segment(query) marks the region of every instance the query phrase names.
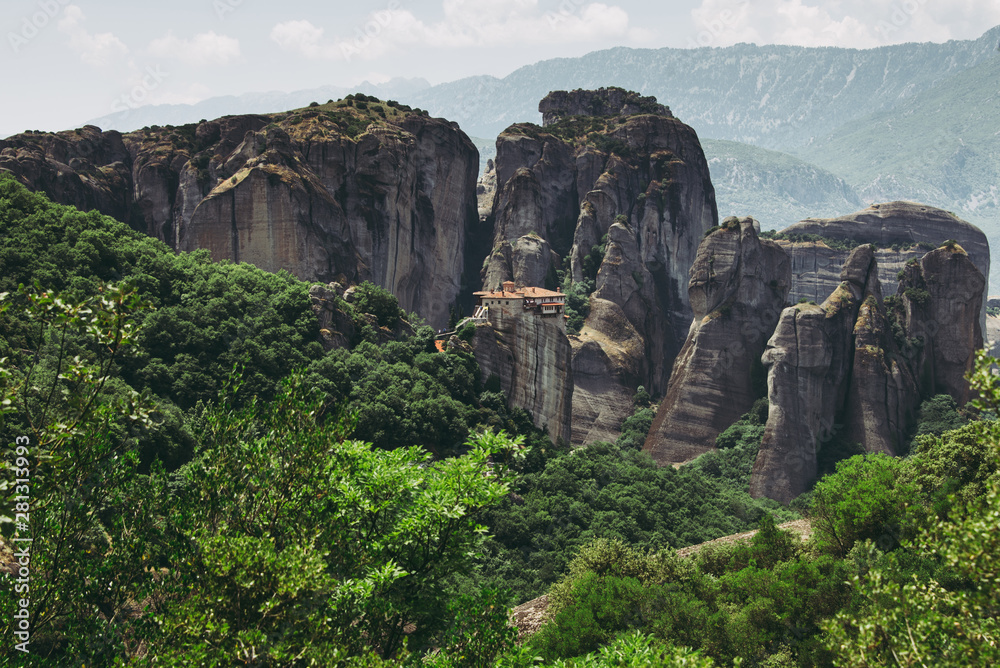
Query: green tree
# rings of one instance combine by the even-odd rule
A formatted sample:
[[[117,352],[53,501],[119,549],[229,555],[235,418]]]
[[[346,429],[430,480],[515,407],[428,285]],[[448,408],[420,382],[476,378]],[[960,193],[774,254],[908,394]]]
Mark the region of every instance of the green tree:
[[[885,564],[853,579],[852,584],[864,606],[860,612],[843,612],[824,625],[828,647],[837,654],[837,666],[987,666],[1000,660],[1000,536],[996,529],[1000,524],[1000,490],[994,485],[985,498],[966,505],[958,521],[941,520],[906,545],[910,549],[931,559],[938,560],[964,580],[959,587],[948,587],[933,579],[900,577],[905,568],[896,554],[890,555]]]
[[[958,492],[946,501],[947,512],[931,521],[911,540],[904,541],[904,549],[890,554],[873,568],[854,577],[852,585],[863,607],[859,612],[843,612],[824,624],[828,647],[837,654],[837,665],[850,666],[952,666],[991,665],[1000,659],[1000,553],[1000,476],[996,472],[1000,440],[995,421],[944,433],[939,442],[923,441],[914,458],[919,459],[929,450],[939,452],[928,458],[931,470],[959,471]],[[980,408],[995,413],[1000,406],[1000,380],[991,371],[999,361],[979,351],[968,380],[981,397],[974,402]],[[992,473],[984,480],[977,480],[984,466],[970,467],[974,474],[962,473],[962,466],[936,466],[935,462],[948,448],[933,448],[955,438],[957,449],[984,452],[974,459],[991,460]],[[907,562],[917,557],[940,566],[949,578],[912,575]],[[978,483],[986,493],[969,498],[960,493]]]
[[[380,326],[384,327],[393,328],[403,314],[399,306],[398,299],[387,290],[370,282],[366,281],[356,287],[354,292],[353,305],[358,312],[371,314],[375,316]]]
[[[268,665],[329,665],[374,651],[389,658],[401,650],[408,625],[416,626],[410,645],[422,646],[448,625],[446,580],[451,573],[467,569],[485,530],[475,518],[480,509],[495,504],[509,492],[508,462],[519,456],[519,441],[485,432],[470,438],[466,455],[437,462],[418,446],[378,452],[365,442],[348,439],[354,420],[330,414],[300,375],[285,381],[275,401],[251,401],[240,407],[231,400],[238,388],[230,388],[219,407],[209,409],[202,420],[201,448],[193,461],[182,470],[182,502],[172,517],[173,529],[188,547],[175,557],[175,578],[164,582],[151,665],[230,665],[234,659]]]
[[[139,335],[135,315],[142,305],[135,293],[119,285],[102,285],[95,296],[76,300],[45,291],[20,289],[16,295],[0,294],[0,311],[17,311],[35,333],[33,350],[14,349],[0,363],[0,429],[17,469],[5,468],[1,486],[4,510],[23,507],[23,517],[0,516],[0,526],[5,536],[30,539],[30,589],[19,596],[29,600],[30,651],[33,657],[106,666],[134,645],[134,635],[123,621],[149,579],[148,542],[156,534],[151,499],[136,476],[135,435],[153,425],[154,404],[114,379],[113,370]],[[11,620],[13,599],[5,595],[0,605],[6,618]],[[4,587],[13,587],[12,578],[4,573]]]
[[[841,557],[845,556],[857,541],[869,539],[877,542],[885,550],[896,547],[902,537],[913,530],[906,523],[906,508],[922,502],[917,487],[902,474],[906,466],[904,461],[879,453],[868,455],[858,455],[838,463],[836,473],[827,476],[817,482],[812,499],[811,515],[815,539],[820,549]]]

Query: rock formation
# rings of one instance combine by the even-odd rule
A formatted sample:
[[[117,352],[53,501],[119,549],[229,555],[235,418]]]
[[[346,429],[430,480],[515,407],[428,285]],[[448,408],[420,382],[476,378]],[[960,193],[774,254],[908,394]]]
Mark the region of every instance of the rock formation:
[[[902,447],[915,420],[921,397],[912,368],[893,336],[890,319],[877,291],[873,289],[860,306],[854,330],[854,345],[852,369],[842,427],[844,440],[849,443],[856,443],[866,452],[896,455],[902,452]]]
[[[58,133],[29,132],[0,141],[0,170],[12,172],[18,181],[32,189],[44,192],[53,201],[74,206],[82,210],[97,210],[127,223],[135,223],[132,189],[131,157],[120,133],[114,131],[104,132],[94,126],[86,126],[78,130]]]
[[[984,344],[987,349],[987,353],[992,357],[996,357],[1000,356],[1000,316],[992,315],[988,314],[986,318],[986,330],[984,333]]]
[[[868,246],[860,246],[852,253],[841,273],[842,284],[820,305],[801,304],[784,309],[761,361],[768,369],[769,414],[761,447],[753,469],[750,492],[755,497],[763,496],[787,502],[804,492],[817,473],[819,447],[831,437],[843,408],[853,363],[853,334],[859,308],[865,299],[879,290],[874,253]]]
[[[950,243],[925,255],[920,261],[908,264],[900,281],[899,292],[905,314],[905,331],[908,337],[920,340],[914,355],[915,373],[924,397],[947,392],[962,406],[973,397],[964,375],[972,368],[974,350],[982,349],[984,342],[979,318],[984,302],[985,278],[962,247],[955,243]]]
[[[779,238],[775,241],[784,249],[791,261],[792,283],[788,299],[793,304],[803,300],[821,303],[840,284],[840,273],[852,250],[832,248],[824,241],[795,241]],[[879,278],[885,294],[894,295],[898,281],[897,275],[910,260],[918,259],[934,247],[929,244],[916,245],[896,251],[891,248],[879,248],[874,252],[879,269]]]
[[[550,125],[570,116],[626,116],[647,113],[668,117],[672,116],[668,107],[658,103],[655,97],[645,97],[618,87],[611,87],[592,90],[556,91],[545,97],[539,105],[539,110],[543,115],[543,125]]]
[[[480,219],[484,224],[492,211],[497,187],[497,181],[495,163],[493,159],[489,159],[483,172],[477,180],[477,203]]]
[[[717,435],[750,409],[756,398],[752,380],[755,364],[762,383],[763,373],[758,361],[784,307],[790,283],[790,266],[787,256],[776,243],[758,238],[756,220],[730,217],[700,244],[697,257],[690,271],[689,294],[694,317],[686,342],[675,362],[665,398],[661,403],[644,448],[660,465],[684,463],[713,448]]]
[[[634,389],[642,384],[643,354],[642,338],[636,331],[620,306],[608,300],[591,297],[589,315],[579,334],[571,337],[573,378],[574,382],[572,420],[572,444],[582,444],[603,441],[614,442],[618,437],[623,419],[631,413]]]
[[[692,316],[684,287],[702,235],[718,221],[707,164],[694,130],[674,118],[664,106],[620,89],[550,93],[539,105],[546,127],[524,124],[512,125],[498,138],[496,168],[497,192],[492,213],[493,245],[482,274],[484,282],[513,274],[517,245],[525,236],[537,236],[547,241],[557,263],[568,264],[574,282],[593,281],[591,317],[579,338],[572,339],[581,379],[600,374],[601,381],[574,395],[580,406],[574,417],[574,443],[585,434],[609,434],[606,428],[593,429],[596,419],[616,430],[629,409],[629,399],[639,383],[654,393],[665,392],[673,360],[683,343]],[[618,343],[622,316],[637,336],[625,345]],[[600,302],[616,304],[615,318]],[[600,331],[607,324],[617,331]]]
[[[800,238],[805,235],[816,235],[839,242],[877,245],[876,259],[879,265],[879,277],[885,294],[895,294],[899,273],[909,261],[920,258],[947,240],[955,240],[965,249],[973,263],[984,276],[989,276],[990,256],[988,241],[980,229],[946,211],[917,203],[895,201],[890,203],[875,204],[864,210],[831,219],[806,219],[781,231],[781,237]],[[778,240],[792,260],[792,287],[789,298],[793,303],[802,298],[819,302],[834,290],[839,282],[839,273],[850,251],[833,249],[821,242]],[[980,325],[985,330],[985,305]]]
[[[573,383],[572,352],[563,328],[552,319],[518,314],[509,309],[490,306],[490,324],[478,325],[471,344],[484,380],[495,374],[511,405],[529,410],[537,427],[546,428],[552,441],[569,441],[571,434]]]
[[[344,288],[338,283],[332,283],[328,285],[316,284],[310,286],[309,295],[312,309],[318,319],[321,342],[325,350],[348,347],[355,332],[354,322],[348,313],[338,306],[338,301],[344,297]]]
[[[478,268],[468,249],[478,243],[475,187],[478,155],[473,143],[454,124],[384,103],[343,101],[281,114],[236,116],[179,127],[154,127],[122,135],[92,127],[55,134],[28,133],[0,141],[0,169],[11,171],[28,187],[46,192],[53,200],[112,215],[182,250],[209,248],[214,258],[250,262],[269,270],[285,269],[303,279],[352,283],[369,280],[392,291],[404,309],[422,314],[432,326],[441,327],[464,287],[471,294]]]
[[[964,375],[972,366],[974,351],[983,345],[979,322],[986,280],[962,247],[952,241],[905,266],[895,298],[883,300],[875,254],[868,245],[855,248],[841,271],[841,284],[821,306],[801,304],[785,309],[762,359],[768,371],[769,416],[751,480],[750,494],[788,502],[806,490],[816,476],[820,449],[834,438],[859,445],[867,452],[898,453],[922,400],[939,393],[950,393],[961,405],[971,397]]]
[[[505,240],[496,247],[488,260],[483,282],[484,288],[493,289],[507,281],[512,281],[521,286],[534,286],[556,289],[556,268],[558,264],[558,255],[552,251],[547,241],[533,233],[520,237],[512,244]]]

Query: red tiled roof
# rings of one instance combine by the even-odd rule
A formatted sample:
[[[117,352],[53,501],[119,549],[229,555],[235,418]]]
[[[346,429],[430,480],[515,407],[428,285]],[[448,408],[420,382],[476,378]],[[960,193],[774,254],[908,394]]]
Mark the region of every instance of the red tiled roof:
[[[480,297],[502,299],[542,298],[561,297],[565,297],[565,293],[558,292],[536,287],[522,287],[517,288],[513,291],[485,291],[475,292],[474,296]]]
[[[552,291],[536,287],[525,287],[523,290],[525,296],[535,298],[558,297],[565,297],[565,294],[558,291]]]

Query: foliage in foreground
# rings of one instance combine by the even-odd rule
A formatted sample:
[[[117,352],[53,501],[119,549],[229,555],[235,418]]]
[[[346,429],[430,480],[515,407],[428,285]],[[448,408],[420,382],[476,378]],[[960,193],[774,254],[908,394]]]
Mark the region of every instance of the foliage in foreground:
[[[604,648],[624,633],[638,632],[667,645],[689,646],[724,665],[741,661],[749,666],[949,666],[988,665],[1000,659],[1000,556],[1000,426],[994,421],[976,421],[949,431],[926,429],[909,458],[895,459],[880,455],[859,455],[840,462],[835,472],[819,481],[811,498],[814,539],[804,546],[764,519],[758,533],[747,543],[703,546],[696,556],[682,560],[670,551],[643,551],[621,542],[598,540],[583,548],[550,594],[553,617],[530,641],[531,649],[550,661],[565,660]],[[981,356],[971,380],[983,396],[982,407],[994,412],[1000,404],[1000,380],[989,371],[992,360]],[[950,403],[938,397],[926,414],[932,422],[956,424]],[[749,419],[725,438],[737,441],[728,450],[739,449],[742,436],[756,437]]]
[[[57,369],[37,370],[31,365],[41,354],[3,362],[3,405],[6,418],[19,408],[30,426],[32,569],[31,661],[38,663],[104,665],[127,659],[148,665],[337,665],[374,655],[396,657],[407,643],[420,652],[434,644],[469,652],[469,634],[479,642],[474,653],[489,661],[509,644],[504,594],[481,590],[470,606],[478,616],[448,605],[447,576],[469,567],[484,530],[475,515],[509,493],[510,465],[520,456],[521,440],[486,432],[470,437],[466,454],[439,461],[417,446],[384,452],[349,437],[354,425],[352,417],[329,410],[298,374],[283,381],[274,400],[236,401],[242,376],[199,416],[196,457],[172,475],[155,465],[149,475],[136,475],[132,438],[154,420],[139,396],[126,408],[103,396],[118,351],[137,338],[135,295],[111,286],[99,298],[75,302],[51,295],[28,295],[28,317],[40,324],[42,346],[63,346],[69,329],[92,341]],[[4,501],[17,490],[4,475]],[[13,601],[4,596],[0,608],[12,616]],[[122,418],[131,419],[135,428],[121,429]]]

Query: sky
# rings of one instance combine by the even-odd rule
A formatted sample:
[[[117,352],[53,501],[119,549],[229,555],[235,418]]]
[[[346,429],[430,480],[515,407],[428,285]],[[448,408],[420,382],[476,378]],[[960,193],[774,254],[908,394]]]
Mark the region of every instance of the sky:
[[[434,84],[480,74],[503,76],[524,65],[554,57],[572,57],[610,47],[662,48],[722,47],[740,42],[866,48],[896,43],[975,39],[1000,22],[1000,2],[993,0],[687,0],[660,2],[645,0],[368,0],[349,3],[313,0],[173,0],[169,4],[115,0],[5,0],[0,6],[0,56],[6,93],[0,108],[0,138],[29,129],[58,130],[76,127],[88,119],[147,104],[192,103],[214,96],[269,91],[290,91],[327,85],[352,86],[366,80],[376,83],[395,77],[423,78]]]

